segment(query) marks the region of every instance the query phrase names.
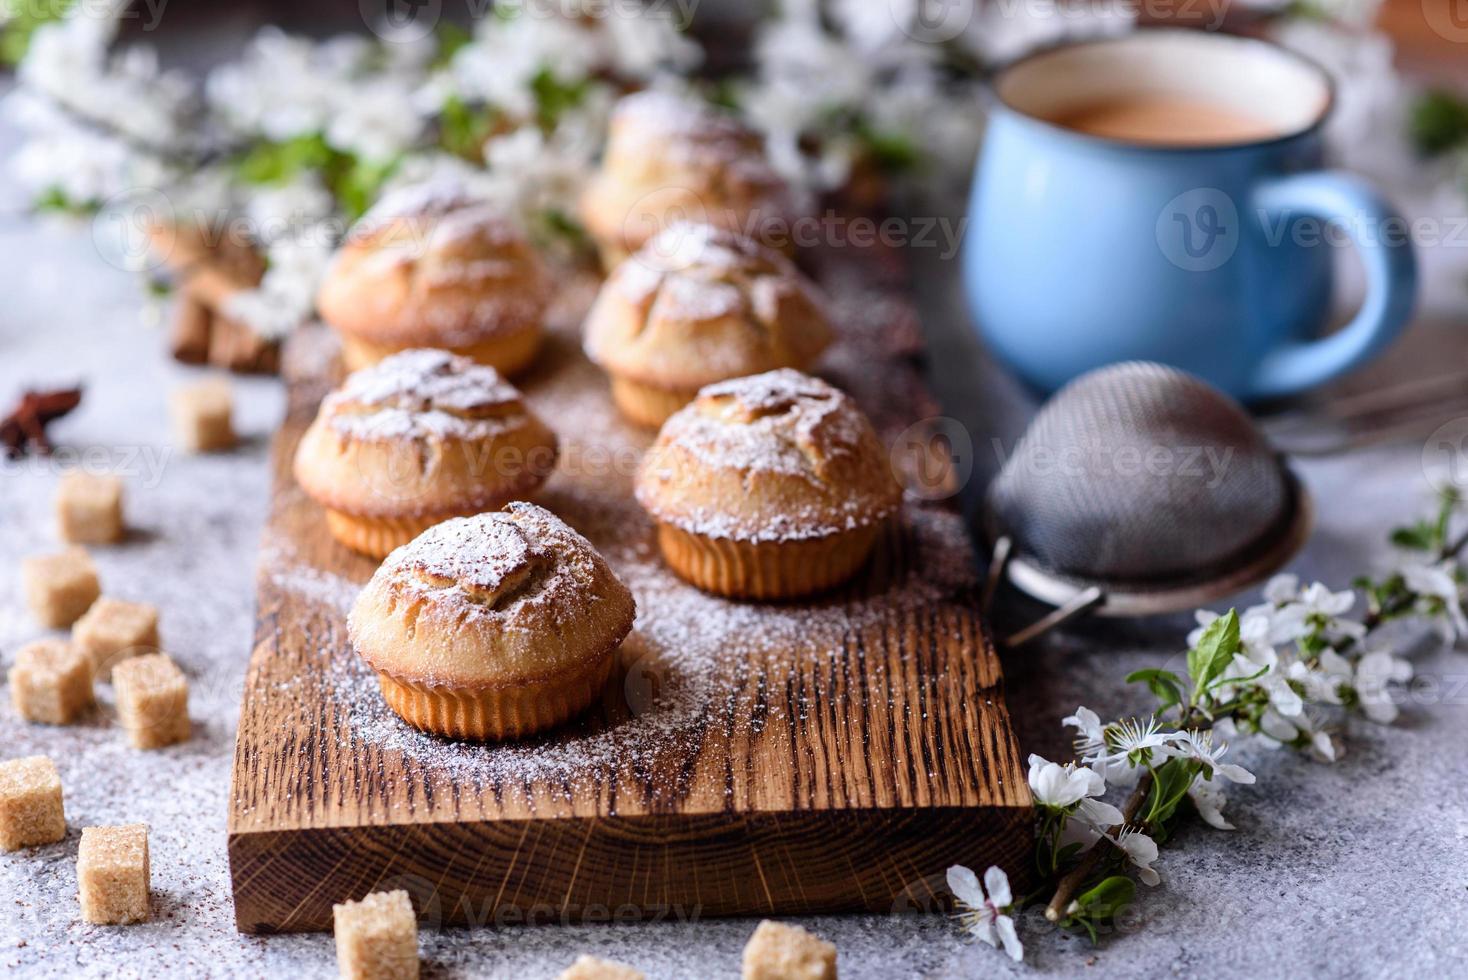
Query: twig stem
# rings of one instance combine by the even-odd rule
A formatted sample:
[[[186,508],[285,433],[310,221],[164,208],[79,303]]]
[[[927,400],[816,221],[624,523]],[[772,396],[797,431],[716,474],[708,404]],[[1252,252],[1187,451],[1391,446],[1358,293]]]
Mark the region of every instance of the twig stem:
[[[1076,866],[1059,879],[1055,892],[1045,908],[1045,918],[1051,922],[1057,922],[1064,917],[1065,911],[1077,892],[1094,870],[1104,851],[1099,840]],[[1148,771],[1141,775],[1123,810],[1123,826],[1132,824],[1146,799],[1153,781],[1152,773]]]

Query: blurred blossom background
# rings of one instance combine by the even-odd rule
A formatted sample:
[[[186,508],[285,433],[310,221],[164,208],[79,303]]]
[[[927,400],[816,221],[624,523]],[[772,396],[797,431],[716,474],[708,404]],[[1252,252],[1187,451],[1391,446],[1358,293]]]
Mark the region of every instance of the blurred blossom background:
[[[7,164],[33,213],[69,217],[114,214],[97,226],[136,236],[158,209],[239,222],[264,262],[258,282],[229,299],[228,314],[266,338],[278,338],[311,315],[312,296],[327,257],[350,223],[387,189],[451,172],[518,211],[543,244],[572,255],[585,246],[571,206],[599,148],[609,108],[620,93],[647,86],[688,90],[737,111],[762,132],[778,168],[812,195],[880,196],[899,213],[959,213],[985,123],[983,80],[998,64],[1064,38],[1121,32],[1158,20],[1266,35],[1317,60],[1336,76],[1339,101],[1328,132],[1335,163],[1378,179],[1410,217],[1435,219],[1444,238],[1468,209],[1468,104],[1452,86],[1466,81],[1456,49],[1468,39],[1450,0],[1304,0],[1122,0],[1087,4],[1040,0],[797,0],[752,4],[705,0],[512,0],[490,9],[486,0],[394,0],[390,3],[209,4],[187,0],[4,0],[0,53],[16,70],[3,112],[25,137]],[[1428,298],[1468,288],[1468,248],[1423,248]],[[169,270],[150,269],[147,249],[125,243],[104,251],[138,267],[162,293]],[[1397,72],[1398,46],[1430,42],[1436,58],[1415,56],[1411,78]]]

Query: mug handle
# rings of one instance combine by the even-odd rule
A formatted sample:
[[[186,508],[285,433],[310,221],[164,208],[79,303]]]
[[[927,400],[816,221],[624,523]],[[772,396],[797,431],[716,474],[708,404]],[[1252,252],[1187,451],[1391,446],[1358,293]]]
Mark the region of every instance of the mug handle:
[[[1288,342],[1265,356],[1256,374],[1249,397],[1255,399],[1279,397],[1309,389],[1357,367],[1381,351],[1401,332],[1414,310],[1417,288],[1417,265],[1406,226],[1388,202],[1366,182],[1354,176],[1336,171],[1317,171],[1268,180],[1256,190],[1254,200],[1259,211],[1288,219],[1305,216],[1339,220],[1352,236],[1365,268],[1367,287],[1363,305],[1351,322],[1326,338]]]

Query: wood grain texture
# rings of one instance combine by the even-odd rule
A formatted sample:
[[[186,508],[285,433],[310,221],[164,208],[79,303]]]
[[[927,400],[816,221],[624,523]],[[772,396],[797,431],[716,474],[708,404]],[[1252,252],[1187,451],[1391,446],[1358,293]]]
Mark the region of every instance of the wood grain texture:
[[[562,467],[538,499],[588,536],[633,588],[640,615],[602,702],[566,728],[529,745],[467,746],[413,733],[387,712],[345,638],[344,609],[375,566],[331,541],[318,508],[299,492],[290,475],[291,454],[335,371],[321,355],[287,357],[291,404],[274,448],[275,491],[262,552],[256,645],[245,688],[231,793],[229,851],[238,927],[246,933],[329,929],[332,904],[384,888],[407,887],[425,922],[455,924],[904,910],[939,905],[943,871],[951,864],[1025,866],[1031,831],[1030,801],[992,644],[976,612],[973,558],[960,518],[941,506],[911,501],[863,575],[845,590],[799,605],[741,606],[698,594],[661,568],[649,523],[629,495],[636,461],[651,439],[617,419],[603,378],[578,350],[577,321],[589,290],[568,281],[550,345],[523,386],[531,404],[563,437]],[[878,249],[827,249],[806,262],[834,299],[842,338],[819,372],[857,397],[903,462],[932,466],[932,442],[899,437],[913,421],[938,415],[915,364],[920,339],[897,256]]]

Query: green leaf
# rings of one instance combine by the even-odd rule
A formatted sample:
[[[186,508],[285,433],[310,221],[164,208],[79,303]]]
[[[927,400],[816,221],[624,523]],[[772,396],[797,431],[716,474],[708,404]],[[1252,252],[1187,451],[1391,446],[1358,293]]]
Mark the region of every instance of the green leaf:
[[[275,185],[287,183],[306,170],[324,170],[332,163],[334,152],[319,133],[302,135],[283,141],[265,141],[255,145],[236,161],[236,173],[243,182],[259,185]]]
[[[350,163],[338,173],[330,176],[330,188],[347,218],[354,220],[359,217],[375,202],[382,187],[397,167],[399,161],[371,162],[349,157]]]
[[[922,158],[919,148],[906,136],[896,133],[879,131],[862,120],[855,125],[854,131],[869,156],[879,169],[888,174],[908,172],[917,167]]]
[[[542,68],[531,80],[531,89],[537,100],[537,115],[539,123],[548,129],[554,126],[564,112],[579,106],[584,100],[590,88],[588,79],[565,81],[558,78],[550,68]]]
[[[81,216],[93,214],[100,210],[100,203],[91,201],[77,201],[69,198],[63,190],[58,187],[52,187],[40,194],[33,202],[33,207],[37,212],[66,214],[76,216]]]
[[[1426,521],[1420,521],[1414,525],[1405,527],[1399,527],[1392,530],[1390,534],[1390,542],[1397,547],[1410,550],[1427,551],[1433,550],[1435,546],[1433,525]]]
[[[1175,814],[1178,806],[1185,797],[1199,771],[1197,764],[1184,759],[1173,759],[1153,771],[1153,783],[1148,796],[1145,823],[1158,835]]]
[[[1105,920],[1114,917],[1116,913],[1134,901],[1135,895],[1135,884],[1130,877],[1122,875],[1114,875],[1106,878],[1076,898],[1078,909],[1076,914],[1083,914],[1094,920]]]
[[[734,81],[728,78],[711,80],[703,89],[703,96],[710,104],[730,111],[737,111],[740,107],[739,89]]]
[[[1433,156],[1447,152],[1468,142],[1468,101],[1442,89],[1425,93],[1412,107],[1409,122],[1409,134],[1418,152],[1425,156]]]
[[[1144,683],[1159,700],[1161,709],[1165,709],[1181,702],[1183,698],[1183,683],[1181,678],[1173,672],[1155,668],[1150,668],[1135,671],[1127,675],[1125,679],[1126,683]]]
[[[74,0],[53,0],[49,2],[18,2],[7,0],[1,8],[9,16],[0,27],[0,63],[10,68],[18,65],[24,58],[36,30],[45,24],[61,20],[74,4]]]
[[[482,145],[494,131],[499,121],[499,111],[491,106],[471,106],[455,95],[449,95],[441,108],[439,123],[439,143],[445,150],[459,157],[475,162],[482,162]]]
[[[459,25],[447,20],[440,20],[434,29],[438,46],[437,51],[431,63],[431,68],[444,68],[450,63],[457,52],[472,41],[472,34]]]
[[[1100,926],[1113,919],[1135,900],[1135,882],[1123,875],[1112,875],[1103,879],[1077,896],[1062,923],[1063,927],[1084,929],[1093,943],[1097,942]]]
[[[1253,673],[1241,676],[1225,677],[1222,673],[1209,684],[1209,691],[1225,685],[1242,685],[1261,678],[1270,671],[1270,667],[1266,666]]]
[[[572,216],[557,208],[547,208],[532,217],[532,231],[537,239],[549,243],[558,243],[578,251],[588,251],[593,247],[590,237],[581,224]]]
[[[1205,630],[1198,643],[1187,655],[1188,672],[1193,683],[1192,701],[1197,702],[1208,688],[1208,684],[1231,663],[1234,656],[1240,649],[1240,622],[1235,610],[1231,609],[1228,613],[1214,620]]]

